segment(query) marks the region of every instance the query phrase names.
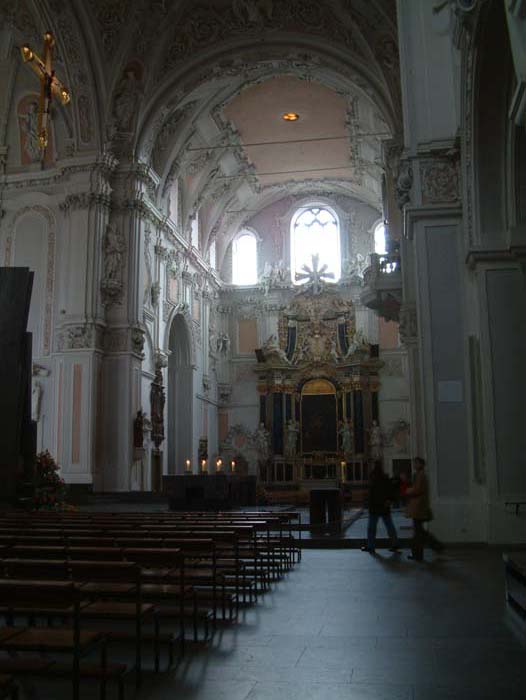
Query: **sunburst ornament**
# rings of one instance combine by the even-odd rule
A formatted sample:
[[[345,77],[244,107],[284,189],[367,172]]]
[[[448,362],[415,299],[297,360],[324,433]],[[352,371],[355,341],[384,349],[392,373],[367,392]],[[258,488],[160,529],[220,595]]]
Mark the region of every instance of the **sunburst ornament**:
[[[50,109],[53,97],[58,97],[65,106],[71,99],[69,91],[61,81],[56,77],[53,65],[53,51],[55,44],[55,39],[52,33],[48,31],[44,35],[43,58],[40,58],[27,43],[21,47],[22,60],[32,68],[39,78],[40,84],[40,95],[38,115],[38,138],[43,157],[48,144],[48,125],[50,118]]]
[[[323,286],[327,280],[334,279],[334,274],[328,271],[328,264],[323,264],[320,268],[319,263],[319,254],[313,254],[311,259],[312,259],[311,268],[306,263],[300,268],[304,271],[295,274],[295,280],[298,281],[307,280],[307,286],[312,290],[313,294],[317,294],[321,293]]]

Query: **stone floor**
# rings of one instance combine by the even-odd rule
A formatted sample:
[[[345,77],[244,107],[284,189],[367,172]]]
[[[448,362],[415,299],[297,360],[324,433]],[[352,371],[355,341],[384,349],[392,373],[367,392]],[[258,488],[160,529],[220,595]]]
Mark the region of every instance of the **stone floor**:
[[[426,563],[418,564],[381,549],[375,557],[354,549],[305,551],[302,562],[255,607],[245,611],[238,625],[218,632],[210,649],[192,652],[171,671],[158,675],[148,672],[143,689],[137,694],[131,684],[127,689],[126,700],[397,700],[523,700],[526,696],[526,639],[505,608],[503,585],[503,569],[500,551],[485,549],[454,549],[438,559],[429,554]],[[68,696],[40,686],[36,698],[55,700]],[[83,698],[96,698],[95,688],[85,688]]]

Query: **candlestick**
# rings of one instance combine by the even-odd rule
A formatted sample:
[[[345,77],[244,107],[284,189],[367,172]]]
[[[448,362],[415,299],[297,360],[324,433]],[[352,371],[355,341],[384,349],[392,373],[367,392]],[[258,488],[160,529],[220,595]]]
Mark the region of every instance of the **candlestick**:
[[[233,459],[231,462],[231,469],[232,473],[235,473],[236,462]]]
[[[341,461],[341,480],[345,482],[345,478],[346,474],[345,475],[346,467],[346,463],[345,461]]]
[[[216,468],[217,472],[221,471],[222,465],[222,459],[218,458],[216,462]]]
[[[206,472],[206,468],[207,464],[205,459],[201,460],[201,470],[202,472]]]

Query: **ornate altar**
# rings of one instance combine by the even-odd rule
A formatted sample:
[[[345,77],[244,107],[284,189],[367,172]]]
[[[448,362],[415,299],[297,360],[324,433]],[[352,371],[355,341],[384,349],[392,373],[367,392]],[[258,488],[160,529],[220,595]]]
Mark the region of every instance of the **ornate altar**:
[[[364,337],[356,331],[355,312],[352,301],[343,299],[337,288],[324,282],[314,264],[307,276],[309,280],[283,311],[279,320],[279,336],[272,335],[256,354],[258,361],[256,369],[260,399],[260,420],[270,432],[271,456],[265,463],[260,463],[259,476],[265,483],[286,482],[300,482],[307,487],[317,480],[362,482],[367,479],[367,464],[370,458],[370,432],[378,418],[378,372],[383,363],[378,359],[377,346],[369,345]]]

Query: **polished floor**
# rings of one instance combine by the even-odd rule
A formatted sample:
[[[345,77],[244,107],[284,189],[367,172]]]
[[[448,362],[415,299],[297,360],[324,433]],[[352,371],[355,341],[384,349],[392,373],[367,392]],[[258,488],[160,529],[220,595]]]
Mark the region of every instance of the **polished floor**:
[[[526,696],[526,637],[505,608],[501,551],[484,549],[453,549],[439,559],[427,554],[428,560],[420,565],[381,549],[376,557],[351,549],[339,550],[306,550],[301,563],[253,608],[246,610],[236,627],[219,630],[210,649],[190,652],[173,670],[157,675],[147,671],[144,687],[138,694],[130,683],[125,698],[140,700],[500,700],[523,700]],[[66,697],[55,689],[38,686],[35,698],[48,700]],[[83,698],[96,697],[95,688],[85,687]]]

